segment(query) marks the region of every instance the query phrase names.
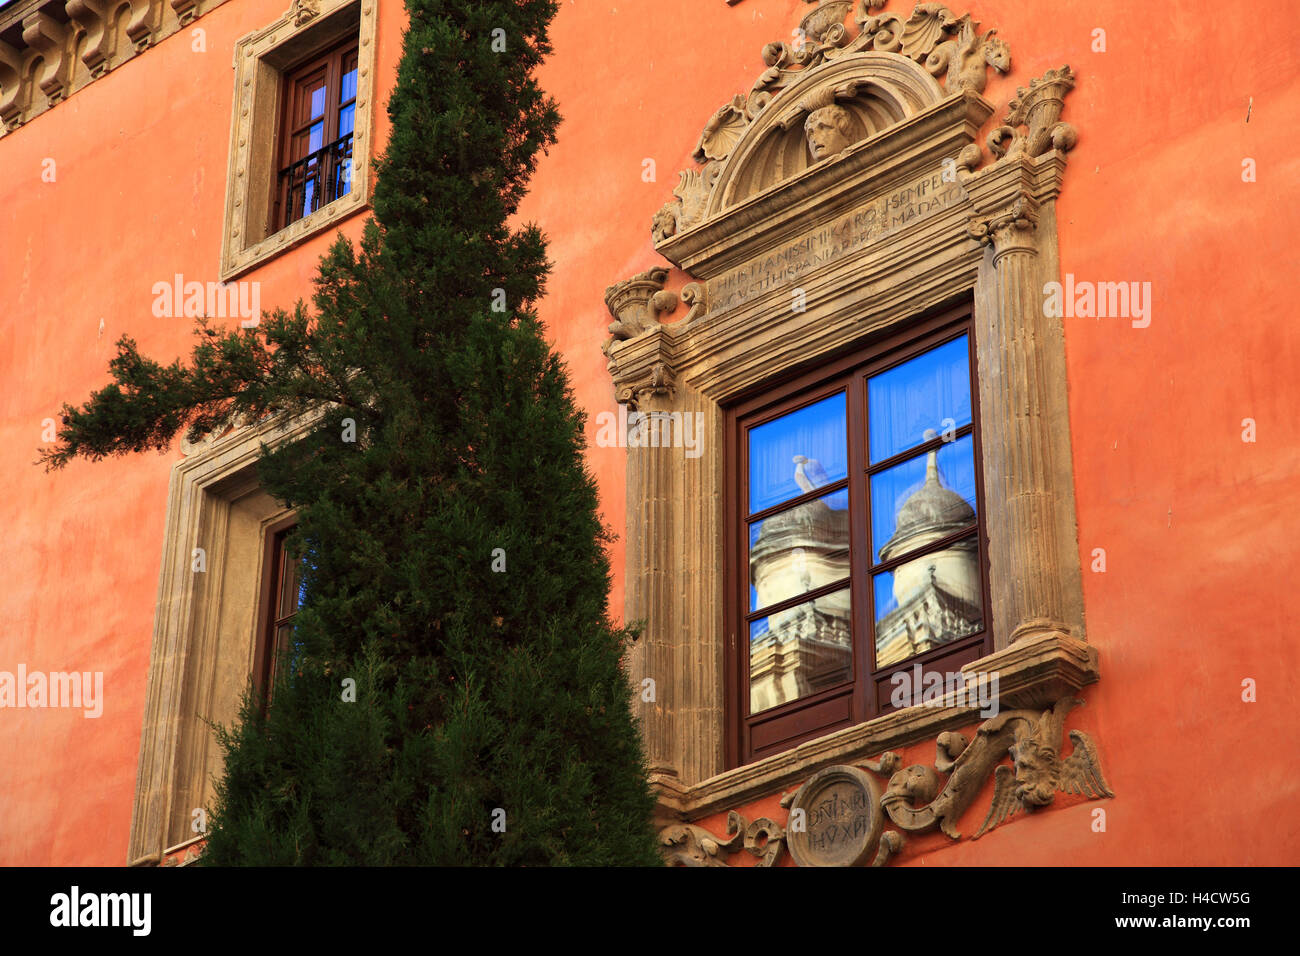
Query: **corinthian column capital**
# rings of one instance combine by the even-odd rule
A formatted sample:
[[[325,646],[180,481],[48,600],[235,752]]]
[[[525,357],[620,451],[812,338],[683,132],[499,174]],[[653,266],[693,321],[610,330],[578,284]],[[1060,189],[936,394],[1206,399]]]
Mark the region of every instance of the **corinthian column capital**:
[[[1008,252],[1022,252],[1036,254],[1037,250],[1034,233],[1038,223],[1039,204],[1029,192],[1020,192],[1012,202],[972,216],[968,222],[968,231],[972,238],[985,245],[993,245],[995,262]]]

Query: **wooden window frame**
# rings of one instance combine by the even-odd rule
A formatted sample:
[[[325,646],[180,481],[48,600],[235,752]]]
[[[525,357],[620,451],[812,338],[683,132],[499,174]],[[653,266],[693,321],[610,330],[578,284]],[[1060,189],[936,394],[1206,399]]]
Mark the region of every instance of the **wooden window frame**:
[[[798,744],[890,712],[891,675],[919,664],[923,671],[960,672],[961,667],[993,651],[990,578],[973,309],[965,306],[891,332],[816,368],[787,376],[726,408],[726,462],[733,464],[724,497],[728,547],[724,573],[726,634],[734,635],[725,652],[727,766],[738,767],[784,752]],[[749,711],[749,618],[770,615],[845,588],[843,579],[769,605],[758,612],[748,611],[748,524],[841,490],[849,491],[850,561],[847,584],[851,598],[852,674],[849,681],[751,715]],[[952,440],[972,436],[977,514],[972,525],[886,562],[873,562],[869,477],[944,446],[942,435],[872,465],[868,460],[867,379],[964,335],[967,339],[972,422],[954,432]],[[881,668],[875,666],[873,577],[968,537],[976,534],[983,606],[982,630]],[[847,478],[749,514],[747,431],[840,392],[845,393],[849,470]]]
[[[297,612],[296,606],[292,613],[283,616],[279,612],[279,599],[284,577],[286,553],[285,543],[297,522],[296,515],[286,515],[266,528],[258,611],[257,645],[252,669],[255,691],[262,698],[264,706],[269,702],[271,689],[274,685],[274,664],[279,650],[276,633],[279,626],[292,619]]]
[[[298,161],[292,155],[294,136],[313,125],[311,118],[301,128],[295,129],[293,125],[295,94],[305,78],[323,70],[325,74],[326,105],[323,117],[322,148],[328,147],[340,138],[339,123],[342,111],[350,105],[356,107],[357,97],[355,87],[352,97],[345,102],[335,102],[340,93],[348,59],[354,60],[353,68],[359,71],[359,40],[351,36],[284,73],[282,78],[275,168],[270,184],[272,191],[267,234],[271,235],[312,214],[300,215],[292,219],[285,218],[291,213],[288,202],[289,182],[281,183],[282,176],[289,166]],[[313,213],[348,194],[343,193],[317,205]],[[323,187],[325,177],[318,177],[318,188]]]

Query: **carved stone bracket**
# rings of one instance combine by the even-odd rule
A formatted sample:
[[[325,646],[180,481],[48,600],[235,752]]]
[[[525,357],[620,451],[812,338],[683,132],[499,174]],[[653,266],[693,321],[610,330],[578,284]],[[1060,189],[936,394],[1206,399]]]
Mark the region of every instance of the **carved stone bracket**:
[[[996,158],[995,163],[1023,158],[1033,159],[1055,149],[1063,155],[1077,144],[1077,132],[1071,124],[1060,121],[1066,95],[1073,87],[1076,80],[1069,64],[1047,71],[1042,77],[1033,79],[1027,87],[1020,87],[1014,99],[1008,103],[1006,121],[989,133],[986,143]],[[963,180],[973,173],[983,158],[978,146],[971,145],[956,160],[957,166],[963,170]]]
[[[1068,757],[1060,757],[1065,715],[1083,701],[1066,697],[1044,711],[1016,710],[999,714],[983,723],[970,744],[962,734],[944,733],[938,738],[935,766],[915,765],[895,772],[880,803],[894,824],[907,831],[925,831],[937,827],[954,840],[961,838],[955,822],[972,803],[991,772],[996,776],[993,801],[975,836],[975,840],[1022,809],[1030,810],[1052,803],[1058,790],[1082,795],[1092,799],[1115,796],[1102,774],[1097,747],[1086,733],[1071,730],[1072,750]],[[939,790],[939,773],[949,773],[948,781]],[[1013,759],[1013,767],[998,764],[1008,755]]]
[[[12,3],[0,12],[0,31],[13,42],[0,41],[0,137],[66,99],[75,92],[220,5],[226,0],[45,0],[39,3]],[[119,43],[117,29],[121,29],[128,43]]]

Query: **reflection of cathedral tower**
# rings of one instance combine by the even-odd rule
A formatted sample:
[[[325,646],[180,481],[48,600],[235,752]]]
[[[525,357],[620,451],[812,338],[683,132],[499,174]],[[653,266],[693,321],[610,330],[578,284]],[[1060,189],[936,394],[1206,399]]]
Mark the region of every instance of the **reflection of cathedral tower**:
[[[893,573],[893,595],[898,606],[878,621],[876,629],[876,666],[886,665],[978,631],[981,625],[981,586],[976,538],[972,536],[898,566]],[[976,513],[963,498],[940,482],[935,450],[927,454],[925,483],[899,509],[894,536],[881,548],[880,559],[884,562],[973,525]]]
[[[850,603],[848,587],[767,617],[767,631],[751,642],[750,661],[751,713],[802,697],[848,679],[851,653]],[[750,553],[750,576],[761,607],[848,577],[849,569],[849,538],[848,511],[831,509],[825,500],[814,500],[765,520]]]

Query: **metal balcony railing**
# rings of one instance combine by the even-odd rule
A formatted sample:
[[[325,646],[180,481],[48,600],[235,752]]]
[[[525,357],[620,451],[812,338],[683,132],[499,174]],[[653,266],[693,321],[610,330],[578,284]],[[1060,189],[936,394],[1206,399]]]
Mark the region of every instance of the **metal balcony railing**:
[[[277,228],[282,228],[314,212],[322,206],[348,193],[351,185],[351,163],[354,134],[349,133],[292,163],[279,173],[280,221]]]

